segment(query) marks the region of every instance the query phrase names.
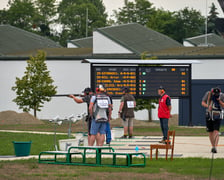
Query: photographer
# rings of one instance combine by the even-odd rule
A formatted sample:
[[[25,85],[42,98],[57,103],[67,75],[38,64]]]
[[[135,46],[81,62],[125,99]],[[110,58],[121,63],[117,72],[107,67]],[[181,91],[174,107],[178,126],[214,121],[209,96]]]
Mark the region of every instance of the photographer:
[[[207,130],[209,133],[209,137],[212,147],[211,152],[213,153],[217,153],[217,147],[219,139],[219,132],[221,121],[223,118],[222,109],[224,106],[224,95],[222,92],[221,94],[221,89],[217,87],[213,88],[212,87],[211,91],[206,92],[203,98],[202,99],[201,105],[206,108],[206,124]]]

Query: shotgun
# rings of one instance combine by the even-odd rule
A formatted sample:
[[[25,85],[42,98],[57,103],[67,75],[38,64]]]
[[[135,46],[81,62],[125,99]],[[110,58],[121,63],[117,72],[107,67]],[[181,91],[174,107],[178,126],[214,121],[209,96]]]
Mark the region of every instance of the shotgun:
[[[67,97],[71,94],[55,94],[57,95],[53,95],[52,97]],[[85,96],[82,94],[73,94],[71,95],[83,97]]]

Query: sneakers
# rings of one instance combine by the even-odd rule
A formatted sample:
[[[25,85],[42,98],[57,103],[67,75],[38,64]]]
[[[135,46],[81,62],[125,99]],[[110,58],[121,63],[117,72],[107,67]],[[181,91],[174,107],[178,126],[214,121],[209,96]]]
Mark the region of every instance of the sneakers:
[[[124,135],[119,138],[126,139],[127,137],[127,135]]]
[[[212,153],[217,153],[217,150],[214,146],[211,150]]]
[[[165,144],[169,144],[170,146],[171,142],[170,140],[169,140],[165,140]]]
[[[91,153],[95,151],[91,149],[87,149],[86,152],[87,153]]]
[[[161,143],[165,144],[165,140],[162,139],[162,140],[158,142]]]
[[[133,139],[134,137],[133,136],[129,136],[129,139]]]

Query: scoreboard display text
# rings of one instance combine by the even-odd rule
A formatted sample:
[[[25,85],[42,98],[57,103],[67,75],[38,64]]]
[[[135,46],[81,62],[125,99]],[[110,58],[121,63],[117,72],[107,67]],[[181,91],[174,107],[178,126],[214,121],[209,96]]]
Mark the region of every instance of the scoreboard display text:
[[[148,97],[154,97],[158,96],[157,91],[160,86],[164,87],[168,95],[174,97],[185,97],[189,96],[190,91],[191,75],[190,66],[118,66],[92,66],[91,73],[91,80],[92,84],[91,85],[94,90],[99,84],[103,84],[106,88],[108,94],[112,95],[114,97],[118,97],[122,96],[122,87],[129,87],[130,91],[130,94],[141,98]]]

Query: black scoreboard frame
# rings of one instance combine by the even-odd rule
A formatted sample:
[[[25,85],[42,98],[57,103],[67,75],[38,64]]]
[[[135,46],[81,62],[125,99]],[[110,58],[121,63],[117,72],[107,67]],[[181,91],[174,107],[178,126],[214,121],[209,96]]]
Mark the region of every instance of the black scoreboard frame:
[[[136,68],[136,95],[133,95],[137,98],[143,98],[141,99],[148,98],[158,97],[158,95],[152,95],[154,96],[146,95],[139,95],[139,69],[142,67],[148,67],[157,68],[161,67],[182,68],[188,68],[188,90],[188,94],[186,95],[172,95],[168,94],[173,98],[190,98],[191,100],[191,72],[191,64],[131,64],[131,65],[123,63],[123,64],[116,64],[109,63],[111,64],[107,64],[101,63],[103,64],[97,63],[91,63],[91,78],[90,76],[91,82],[91,89],[92,87],[94,91],[96,87],[96,77],[95,69],[99,67],[105,67],[110,68],[114,67],[119,68]],[[121,95],[112,95],[113,98],[117,99],[121,97]]]

